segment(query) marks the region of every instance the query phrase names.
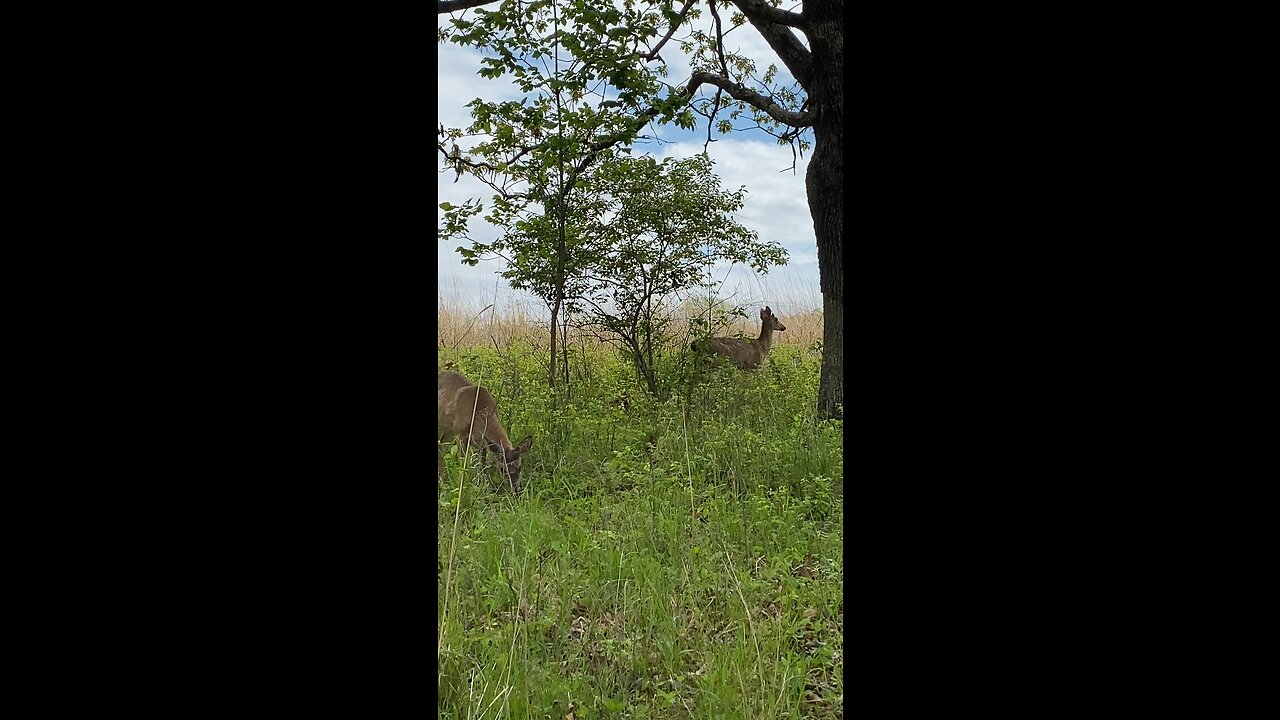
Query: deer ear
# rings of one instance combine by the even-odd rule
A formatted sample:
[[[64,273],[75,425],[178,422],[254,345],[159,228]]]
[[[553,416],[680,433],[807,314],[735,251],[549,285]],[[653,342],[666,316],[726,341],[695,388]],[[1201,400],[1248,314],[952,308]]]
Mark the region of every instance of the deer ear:
[[[504,450],[500,443],[495,442],[490,440],[486,440],[486,447],[492,452],[503,457],[505,454]]]
[[[524,453],[529,451],[531,447],[532,443],[532,435],[525,437],[517,446],[516,448],[519,452]]]

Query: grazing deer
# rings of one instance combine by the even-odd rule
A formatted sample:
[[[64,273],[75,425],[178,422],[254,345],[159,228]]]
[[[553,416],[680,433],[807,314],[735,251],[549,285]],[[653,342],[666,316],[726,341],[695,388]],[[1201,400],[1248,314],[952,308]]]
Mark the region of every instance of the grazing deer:
[[[703,351],[728,358],[734,365],[743,370],[754,370],[762,364],[770,349],[773,341],[773,331],[785,331],[786,327],[767,305],[759,312],[763,324],[758,339],[727,338],[716,337],[694,342],[690,347],[696,351]]]
[[[440,444],[452,440],[458,441],[460,454],[465,454],[472,441],[478,442],[479,453],[483,463],[486,449],[495,454],[500,474],[514,492],[519,492],[521,485],[519,480],[521,459],[531,448],[532,436],[527,436],[517,445],[513,446],[499,419],[496,401],[488,390],[473,383],[457,372],[440,369],[438,376],[438,471],[443,476],[444,465]]]

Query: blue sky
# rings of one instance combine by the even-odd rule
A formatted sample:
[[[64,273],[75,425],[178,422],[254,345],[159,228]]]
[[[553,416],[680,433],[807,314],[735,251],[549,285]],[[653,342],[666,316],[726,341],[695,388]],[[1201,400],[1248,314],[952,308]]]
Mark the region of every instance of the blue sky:
[[[716,276],[725,278],[719,294],[749,307],[767,304],[783,316],[821,307],[814,232],[805,197],[804,176],[808,155],[796,159],[794,172],[792,150],[759,131],[746,131],[716,138],[707,149],[726,190],[746,185],[748,197],[736,220],[759,233],[761,240],[778,242],[789,251],[790,263],[759,277],[746,268],[721,268]],[[441,303],[479,309],[497,298],[500,309],[516,303],[536,315],[541,315],[541,302],[508,288],[498,275],[506,266],[499,260],[487,261],[474,268],[464,265],[455,249],[460,243],[456,241],[438,241],[438,297]],[[504,78],[489,80],[478,76],[481,54],[476,50],[449,44],[438,44],[438,121],[448,127],[461,127],[469,123],[467,103],[477,97],[494,99],[518,97],[516,89]],[[702,152],[707,130],[704,123],[693,133],[670,125],[657,128],[657,135],[667,142],[635,146],[635,156],[647,152],[659,158],[685,157]],[[456,175],[451,171],[438,173],[436,202],[461,203],[471,197],[483,199],[487,207],[491,193],[480,183],[465,176],[455,183]],[[777,58],[753,28],[742,27],[725,38],[757,61],[761,71]],[[668,83],[684,82],[691,74],[677,50],[664,50],[663,57],[671,63]],[[478,239],[496,238],[498,231],[477,219],[472,222],[472,235]],[[441,24],[447,22],[448,15],[438,17]],[[436,154],[437,171],[442,167]]]

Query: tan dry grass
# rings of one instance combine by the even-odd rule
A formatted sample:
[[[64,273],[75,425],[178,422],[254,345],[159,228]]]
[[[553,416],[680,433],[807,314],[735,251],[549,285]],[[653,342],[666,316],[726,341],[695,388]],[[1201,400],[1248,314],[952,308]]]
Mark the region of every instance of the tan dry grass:
[[[515,300],[498,296],[495,301],[484,305],[438,299],[438,348],[457,349],[481,346],[508,348],[517,342],[531,343],[536,346],[545,346],[549,339],[548,321],[539,319],[546,311],[539,312]],[[788,330],[774,334],[774,344],[808,346],[821,339],[823,330],[823,313],[819,310],[811,310],[800,314],[779,316]],[[715,333],[722,336],[736,336],[737,332],[749,337],[759,336],[760,320],[756,317],[749,320],[737,319],[726,329]],[[571,327],[569,333],[572,344],[594,346],[601,344],[594,335]],[[681,329],[677,340],[685,344],[688,340]]]

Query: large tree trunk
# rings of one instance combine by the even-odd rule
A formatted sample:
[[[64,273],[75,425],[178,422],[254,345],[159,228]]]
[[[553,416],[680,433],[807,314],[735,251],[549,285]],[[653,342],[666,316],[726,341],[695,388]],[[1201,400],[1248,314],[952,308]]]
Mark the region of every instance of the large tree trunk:
[[[814,117],[814,150],[806,173],[806,191],[815,231],[824,314],[823,356],[818,395],[818,416],[823,419],[842,417],[843,393],[844,260],[843,209],[844,200],[842,139],[845,130],[843,116],[843,27],[842,2],[813,2],[805,5],[804,14],[812,24],[808,34],[814,71],[808,90]]]

